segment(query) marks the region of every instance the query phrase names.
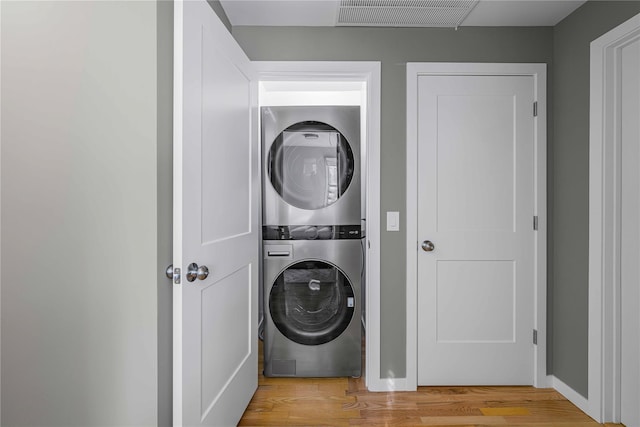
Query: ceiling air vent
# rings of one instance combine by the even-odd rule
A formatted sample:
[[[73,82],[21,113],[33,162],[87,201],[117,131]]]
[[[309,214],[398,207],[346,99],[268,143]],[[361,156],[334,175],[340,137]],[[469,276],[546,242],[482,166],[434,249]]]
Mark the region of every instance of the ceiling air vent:
[[[340,0],[336,26],[378,26],[401,27],[444,27],[457,28],[474,8],[479,0]]]

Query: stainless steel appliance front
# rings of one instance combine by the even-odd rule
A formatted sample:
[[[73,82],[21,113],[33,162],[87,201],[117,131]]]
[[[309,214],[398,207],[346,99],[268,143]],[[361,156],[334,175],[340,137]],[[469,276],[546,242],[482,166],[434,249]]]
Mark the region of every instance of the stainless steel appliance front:
[[[285,107],[262,107],[263,177],[263,225],[330,225],[361,224],[361,181],[360,124],[360,106],[285,106]]]
[[[345,239],[341,240],[297,240],[264,242],[264,291],[265,313],[264,372],[265,376],[286,376],[319,377],[348,376],[357,377],[361,375],[361,294],[360,283],[363,271],[364,254],[361,239]]]

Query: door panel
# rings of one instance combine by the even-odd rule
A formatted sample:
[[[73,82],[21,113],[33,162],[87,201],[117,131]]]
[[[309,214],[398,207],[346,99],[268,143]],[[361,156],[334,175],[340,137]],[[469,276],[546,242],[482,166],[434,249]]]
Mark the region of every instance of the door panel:
[[[220,397],[231,374],[241,369],[251,355],[251,342],[246,338],[251,335],[249,317],[245,315],[251,308],[251,272],[249,267],[245,267],[240,270],[202,290],[202,320],[201,324],[202,336],[202,402],[201,407],[204,412],[201,417],[206,418],[207,413],[215,404]],[[232,336],[228,334],[229,325],[233,325],[233,329],[240,332]],[[226,320],[221,323],[221,318]]]
[[[418,262],[418,381],[420,385],[480,384],[533,384],[533,347],[531,336],[533,327],[534,265],[534,232],[532,227],[534,192],[533,78],[526,76],[420,76],[418,82],[418,163],[420,167],[418,181],[418,237],[434,242],[435,248],[432,252],[419,251]]]
[[[515,265],[513,261],[456,261],[445,260],[437,262],[436,339],[438,343],[515,343]],[[466,298],[459,298],[462,294]]]
[[[206,426],[233,425],[240,419],[257,386],[257,318],[259,179],[256,84],[253,79],[250,62],[205,1],[175,2],[174,139],[174,266],[182,270],[182,281],[174,286],[174,425]],[[209,276],[203,274],[191,282],[186,279],[190,263],[209,267]]]
[[[247,125],[250,113],[250,77],[238,69],[217,45],[217,41],[209,29],[203,27],[202,48],[201,54],[202,62],[202,108],[203,112],[202,133],[202,164],[208,166],[202,168],[202,197],[203,218],[216,218],[216,221],[203,221],[203,242],[212,242],[251,232],[251,187],[252,172],[250,168],[252,142]],[[238,164],[228,164],[231,160]],[[234,215],[224,214],[233,211]]]
[[[437,180],[437,231],[470,230],[500,230],[513,231],[514,223],[514,155],[515,151],[513,133],[514,125],[513,96],[456,96],[439,96],[437,100]],[[485,144],[482,140],[491,140],[491,144]],[[490,111],[490,114],[482,114],[481,111]],[[464,116],[464,126],[459,126]]]

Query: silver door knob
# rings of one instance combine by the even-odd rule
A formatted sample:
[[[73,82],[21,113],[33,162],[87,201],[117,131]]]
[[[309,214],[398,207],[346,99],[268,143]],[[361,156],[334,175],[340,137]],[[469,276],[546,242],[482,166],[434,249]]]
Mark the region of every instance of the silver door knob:
[[[174,273],[173,266],[171,263],[166,269],[165,273],[167,277],[167,278],[172,279],[174,278]]]
[[[208,267],[204,266],[200,266],[197,271],[197,278],[200,280],[204,280],[208,277],[209,273],[209,271]]]
[[[199,266],[195,263],[191,263],[188,267],[186,277],[188,282],[192,282],[196,280],[196,279],[203,280],[207,278],[209,274],[209,269],[205,266]]]
[[[421,246],[424,251],[429,252],[434,251],[435,247],[435,246],[431,241],[427,240],[426,240],[422,242]]]

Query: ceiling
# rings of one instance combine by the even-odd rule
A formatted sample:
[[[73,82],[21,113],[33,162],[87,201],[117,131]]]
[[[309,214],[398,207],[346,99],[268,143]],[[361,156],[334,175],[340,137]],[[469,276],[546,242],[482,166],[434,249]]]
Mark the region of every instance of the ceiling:
[[[412,26],[418,27],[433,26],[446,27],[469,26],[554,26],[587,0],[481,0],[477,1],[459,0],[221,0],[222,5],[230,21],[233,26],[377,26],[407,27]],[[417,16],[423,4],[430,3],[429,7],[432,11],[436,9],[442,10],[457,2],[470,4],[469,8],[460,15],[456,23],[452,24],[437,20],[430,23],[422,20],[396,21],[379,20],[354,23],[338,23],[340,6],[357,4],[374,5],[368,9],[381,9],[379,4],[384,4],[387,9],[401,10],[402,14]]]

